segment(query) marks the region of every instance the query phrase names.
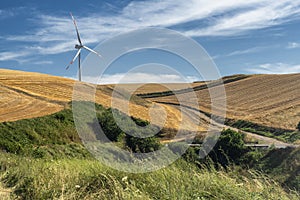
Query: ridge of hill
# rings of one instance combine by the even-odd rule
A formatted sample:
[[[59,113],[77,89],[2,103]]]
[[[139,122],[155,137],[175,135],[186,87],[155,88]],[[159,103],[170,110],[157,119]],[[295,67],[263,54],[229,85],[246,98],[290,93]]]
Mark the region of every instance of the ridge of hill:
[[[91,158],[89,153],[80,144],[80,140],[74,127],[70,101],[72,101],[73,85],[78,82],[73,80],[36,73],[7,70],[0,70],[0,122],[2,152],[0,156],[0,199],[10,197],[17,199],[51,199],[55,198],[74,199],[148,199],[159,198],[218,199],[299,199],[298,193],[289,189],[299,189],[299,149],[289,148],[270,151],[267,156],[257,151],[251,153],[250,157],[258,161],[253,162],[257,168],[267,172],[276,178],[278,183],[273,181],[263,174],[248,170],[243,170],[238,167],[227,170],[215,169],[214,165],[199,167],[183,159],[179,160],[167,168],[147,174],[129,174],[113,170]],[[172,106],[173,95],[158,97],[149,99],[136,96],[130,98],[130,115],[145,120],[151,118],[148,113],[154,112],[156,107],[164,107],[168,115],[166,127],[175,128],[182,119],[180,111],[176,106]],[[111,107],[111,98],[115,85],[105,85],[97,86],[86,83],[80,83],[83,87],[96,87],[95,103],[102,104],[98,107]],[[256,75],[225,83],[225,87],[229,89],[229,95],[234,95],[238,91],[243,95],[243,88],[248,88],[244,81],[259,81],[255,78],[262,76],[265,81],[264,75]],[[297,76],[291,75],[286,78],[285,86],[297,89]],[[173,88],[183,91],[180,95],[189,95],[182,84],[175,84]],[[198,95],[204,94],[207,89],[201,86],[202,82],[196,85]],[[288,99],[293,105],[298,105],[298,93]],[[200,108],[205,110],[207,99],[201,99]],[[277,94],[289,95],[293,93],[282,89]],[[146,85],[138,89],[148,91],[154,88]],[[283,183],[288,186],[286,191],[278,184]],[[192,121],[186,119],[185,124],[187,129]],[[169,98],[169,105],[163,103],[164,98]],[[189,118],[198,116],[199,111],[195,110],[194,115]],[[270,104],[280,102],[278,97]],[[248,99],[256,95],[249,92]],[[284,106],[280,106],[281,111],[286,111]],[[209,119],[202,118],[206,123]],[[154,102],[161,100],[162,104]],[[120,102],[124,99],[117,97]],[[235,98],[229,96],[230,101]],[[122,145],[122,141],[115,144]],[[247,104],[245,113],[249,108]],[[162,117],[156,113],[157,118]],[[273,159],[279,156],[283,155],[278,159]],[[268,171],[270,167],[275,170]],[[238,107],[242,103],[237,102]],[[233,114],[231,109],[229,114]],[[297,109],[294,113],[299,113]]]
[[[224,77],[223,80],[226,91],[227,105],[227,119],[248,121],[262,126],[271,127],[287,130],[295,130],[296,126],[300,120],[300,74],[291,74],[287,75],[236,75]],[[60,111],[67,107],[72,98],[74,84],[80,84],[85,87],[96,87],[95,102],[106,107],[112,107],[112,93],[117,85],[95,85],[87,83],[80,83],[70,79],[37,73],[0,69],[0,122],[9,121],[16,121],[22,119],[44,116]],[[163,128],[176,130],[183,119],[179,108],[171,105],[178,103],[176,98],[179,94],[188,100],[184,106],[190,106],[189,101],[194,101],[189,96],[191,92],[195,91],[199,106],[198,110],[206,113],[210,113],[211,100],[209,94],[208,86],[213,87],[220,87],[218,80],[217,81],[199,82],[188,84],[184,83],[164,84],[120,84],[121,88],[125,90],[130,94],[136,94],[141,96],[133,95],[130,100],[130,115],[147,121],[151,121],[151,115],[155,114],[156,121],[164,121],[164,115],[160,115],[160,110],[164,109],[167,117]],[[195,127],[192,117],[186,115],[183,125],[184,130],[205,132],[208,127],[209,121],[201,117],[201,123]],[[168,96],[164,95],[147,98],[150,93],[161,94],[168,93]],[[177,91],[176,95],[169,93],[171,89]],[[118,100],[125,102],[122,98]]]
[[[97,85],[86,83],[79,83],[74,80],[66,78],[37,73],[12,70],[0,69],[0,92],[1,96],[0,101],[0,122],[9,121],[16,121],[21,119],[25,119],[44,116],[55,113],[62,110],[68,106],[68,104],[72,99],[74,83],[80,84],[84,87],[92,87],[96,88],[95,97],[95,102],[106,107],[111,107],[111,98],[113,87],[109,85]],[[157,106],[157,104],[138,97],[133,96],[130,101],[129,105],[130,115],[149,121],[150,117],[148,113],[151,108],[154,113],[156,108],[159,109],[163,106],[168,116],[166,120],[165,127],[170,128],[177,128],[181,117],[180,111],[169,106],[165,105]],[[83,92],[81,96],[90,95]],[[119,99],[120,101],[124,101],[123,99]],[[186,128],[189,128],[187,124]]]
[[[227,118],[232,119],[250,121],[265,126],[291,130],[295,130],[300,120],[300,74],[287,74],[285,75],[254,75],[233,81],[225,82],[224,80],[224,85],[226,93],[227,109],[226,107]],[[144,95],[145,99],[155,102],[166,103],[174,103],[178,104],[177,98],[184,98],[188,100],[184,106],[194,106],[188,102],[198,101],[199,107],[195,108],[207,113],[211,113],[211,101],[208,86],[201,86],[201,89],[192,90],[188,90],[174,94],[164,95],[164,93],[168,93],[168,91],[161,93],[162,95],[151,96],[151,94]],[[196,99],[192,99],[192,92],[196,94]],[[214,85],[211,87],[222,87],[219,85]]]

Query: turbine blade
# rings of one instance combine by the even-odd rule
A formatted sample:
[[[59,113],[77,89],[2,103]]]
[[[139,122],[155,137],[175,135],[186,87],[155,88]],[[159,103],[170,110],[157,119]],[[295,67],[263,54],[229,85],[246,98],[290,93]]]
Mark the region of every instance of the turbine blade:
[[[71,12],[70,14],[72,18],[72,20],[74,24],[76,31],[79,44],[82,45],[81,39],[80,36],[77,25],[76,21]]]
[[[66,68],[66,70],[68,70],[70,66],[71,65],[72,65],[81,52],[81,49],[79,49],[76,54],[72,60]]]
[[[97,55],[102,58],[102,55],[101,55],[97,52],[93,50],[86,46],[84,46],[82,47],[89,51]]]

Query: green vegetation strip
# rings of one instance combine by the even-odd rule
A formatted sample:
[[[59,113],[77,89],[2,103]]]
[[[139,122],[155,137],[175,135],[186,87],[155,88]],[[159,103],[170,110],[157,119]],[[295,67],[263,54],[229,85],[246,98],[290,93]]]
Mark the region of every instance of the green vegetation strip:
[[[293,130],[283,129],[265,126],[261,125],[251,122],[243,120],[238,120],[226,119],[225,124],[229,126],[237,128],[241,130],[249,132],[268,137],[280,140],[285,142],[292,143],[298,140],[300,140],[300,131],[298,130]]]
[[[38,158],[47,156],[50,157],[56,157],[56,154],[60,156],[63,154],[67,157],[88,157],[89,153],[82,147],[81,142],[75,127],[72,110],[70,109],[67,109],[51,115],[37,118],[20,120],[15,122],[8,122],[0,123],[0,149],[6,152],[28,156],[33,156]],[[108,138],[112,141],[117,143],[124,144],[121,148],[129,148],[134,152],[147,152],[156,150],[161,146],[157,137],[140,138],[131,136],[126,134],[117,126],[112,113],[112,109],[106,109],[100,105],[96,104],[97,119],[93,122],[89,122],[91,127],[100,122],[102,128]],[[152,126],[147,126],[150,123],[139,119],[132,118],[116,110],[116,116],[120,119],[122,126],[127,132],[139,134],[150,134],[153,132],[157,133],[157,127]],[[84,111],[82,113],[84,116],[84,112],[92,112],[86,109],[93,107],[95,105],[90,102],[78,102]],[[135,125],[136,124],[146,127],[142,130],[145,132],[139,132]]]
[[[225,119],[222,117],[214,115],[213,116],[209,113],[193,107],[176,103],[165,102],[161,101],[154,101],[157,103],[170,105],[177,106],[181,106],[201,113],[207,116],[208,117],[213,118],[213,120],[219,123],[223,123],[223,121],[225,125],[252,133],[280,140],[281,141],[289,143],[293,143],[300,140],[300,131],[297,127],[297,130],[291,130],[278,128],[270,127],[251,122],[243,120],[238,120],[226,118]]]
[[[246,75],[239,75],[235,76],[225,77],[219,80],[215,81],[207,82],[209,83],[205,84],[191,88],[189,88],[173,91],[168,91],[149,93],[142,94],[138,94],[136,95],[142,98],[156,98],[161,97],[170,96],[178,94],[182,94],[195,91],[202,90],[218,86],[220,85],[229,83],[241,80],[250,77]]]

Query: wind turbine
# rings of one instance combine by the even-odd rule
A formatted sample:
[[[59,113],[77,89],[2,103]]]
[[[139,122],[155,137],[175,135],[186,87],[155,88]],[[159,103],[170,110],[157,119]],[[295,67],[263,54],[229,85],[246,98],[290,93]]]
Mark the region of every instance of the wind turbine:
[[[77,37],[79,44],[77,44],[76,43],[75,48],[78,50],[76,54],[72,60],[66,68],[66,70],[68,70],[71,64],[72,65],[76,59],[77,58],[78,58],[78,62],[79,76],[79,81],[81,81],[81,52],[82,48],[83,48],[95,54],[100,57],[102,57],[99,53],[82,44],[82,43],[78,29],[76,21],[73,16],[72,13],[70,13],[72,20],[74,24],[77,35]]]

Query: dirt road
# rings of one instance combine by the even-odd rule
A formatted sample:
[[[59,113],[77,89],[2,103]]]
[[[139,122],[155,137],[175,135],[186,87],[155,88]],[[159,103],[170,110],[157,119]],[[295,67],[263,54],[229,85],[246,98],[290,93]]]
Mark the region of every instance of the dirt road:
[[[296,148],[300,146],[283,142],[276,139],[263,136],[253,133],[245,131],[229,126],[220,123],[207,116],[207,115],[200,110],[191,107],[172,103],[172,104],[164,102],[156,102],[162,104],[167,104],[174,107],[180,110],[180,106],[186,108],[182,110],[182,111],[196,122],[196,123],[199,122],[199,118],[211,123],[210,124],[211,126],[218,130],[226,129],[230,129],[244,134],[252,138],[254,138],[258,140],[261,144],[268,145],[274,145],[275,148],[284,148],[289,147]]]

